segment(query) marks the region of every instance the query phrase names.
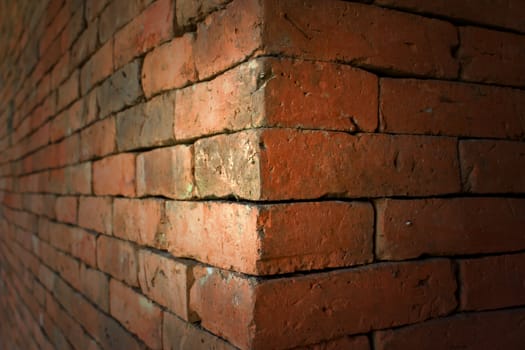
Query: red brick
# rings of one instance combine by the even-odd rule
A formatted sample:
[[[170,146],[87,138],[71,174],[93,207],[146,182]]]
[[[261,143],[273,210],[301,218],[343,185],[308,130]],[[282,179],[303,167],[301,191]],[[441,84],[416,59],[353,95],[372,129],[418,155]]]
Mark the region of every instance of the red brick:
[[[144,250],[139,251],[139,281],[142,291],[147,297],[170,310],[180,317],[188,321],[196,321],[195,315],[189,310],[189,291],[193,282],[192,263],[176,260]]]
[[[51,235],[50,242],[53,246],[71,255],[92,266],[96,266],[96,236],[79,228],[53,224],[54,231]]]
[[[172,143],[174,139],[173,114],[175,102],[175,94],[170,93],[158,96],[143,104],[128,109],[116,115],[117,146],[120,151],[124,151],[147,147],[158,146]]]
[[[137,253],[133,245],[127,242],[102,235],[97,238],[97,259],[98,267],[101,271],[105,272],[118,279],[132,286],[139,286],[138,282],[137,271],[138,264],[137,257]]]
[[[211,349],[216,350],[235,350],[236,348],[218,337],[199,328],[195,325],[182,320],[170,313],[164,311],[163,316],[163,348],[167,350],[207,350]]]
[[[93,163],[93,183],[94,193],[97,195],[112,195],[135,196],[135,155],[130,153],[124,153],[104,158]]]
[[[375,334],[374,338],[375,350],[390,350],[441,349],[464,349],[468,350],[495,349],[521,349],[525,341],[525,327],[523,321],[525,311],[524,309],[491,312],[462,314],[452,317],[435,320],[412,326],[393,330],[382,331]]]
[[[249,57],[260,48],[262,39],[262,30],[263,18],[261,6],[258,0],[237,0],[229,3],[225,10],[216,12],[210,15],[206,20],[198,24],[194,51],[195,63],[198,73],[200,79],[205,79],[227,69]]]
[[[79,200],[78,221],[79,226],[109,235],[112,233],[112,198],[102,197],[86,197],[82,196]]]
[[[117,281],[112,279],[110,282],[110,307],[111,315],[121,322],[125,327],[135,334],[149,347],[153,349],[160,349],[162,345],[161,329],[162,315],[161,309],[143,296]]]
[[[60,110],[68,105],[74,101],[79,97],[79,70],[75,70],[70,76],[58,89],[58,95],[57,110]]]
[[[521,35],[473,27],[460,27],[461,46],[459,52],[459,57],[461,65],[461,79],[468,81],[475,81],[487,83],[494,83],[521,87],[525,85],[525,37]]]
[[[181,199],[187,199],[192,197],[194,186],[192,170],[193,166],[193,146],[179,145],[166,148],[162,148],[139,154],[137,158],[137,193],[139,196],[150,195],[160,195],[172,198]]]
[[[457,2],[451,3],[447,0],[422,1],[416,0],[376,0],[375,3],[384,6],[426,14],[430,14],[462,20],[475,23],[481,23],[493,26],[502,27],[519,31],[525,32],[525,24],[521,19],[521,13],[525,13],[525,4],[519,0],[495,0],[482,2],[477,0],[464,0]]]
[[[459,142],[459,154],[461,162],[461,168],[463,187],[467,192],[474,193],[525,193],[525,143],[521,142],[486,140],[467,140]]]
[[[60,167],[76,163],[79,161],[80,149],[80,139],[79,134],[73,134],[60,142],[47,149],[47,155],[52,161],[52,167]]]
[[[132,58],[141,54],[156,46],[160,43],[169,39],[173,34],[173,18],[174,12],[172,0],[158,0],[146,8],[143,12],[115,34],[115,47],[114,52],[115,66],[120,67],[129,62]]]
[[[142,69],[142,85],[146,96],[149,97],[159,92],[175,88],[179,88],[191,82],[196,80],[196,72],[192,47],[194,39],[194,35],[190,33],[180,37],[174,38],[173,40],[163,45],[156,48],[145,57]]]
[[[464,260],[459,260],[459,269],[461,284],[460,306],[462,310],[479,310],[494,309],[515,306],[525,305],[525,254],[516,254],[514,255],[507,255]]]
[[[55,218],[55,207],[56,197],[52,195],[43,195],[39,194],[35,195],[29,195],[25,194],[24,197],[24,208],[29,211],[35,214],[47,217],[53,219]]]
[[[47,27],[42,36],[40,41],[39,50],[40,56],[45,56],[46,53],[48,53],[50,47],[55,38],[57,38],[59,34],[69,21],[70,17],[70,8],[67,6],[63,6]]]
[[[372,135],[368,134],[353,136],[344,133],[294,130],[288,129],[269,129],[248,131],[202,139],[195,143],[195,177],[198,195],[202,197],[214,196],[219,197],[234,196],[253,200],[266,199],[298,199],[332,197],[418,196],[459,192],[460,183],[459,166],[457,159],[457,140],[449,138],[410,136]]]
[[[402,79],[390,79],[386,78],[381,80],[380,112],[381,130],[388,133],[400,133],[421,134],[520,139],[525,133],[525,125],[521,122],[522,115],[525,110],[525,93],[515,89],[441,81]]]
[[[267,52],[319,60],[333,60],[349,62],[359,66],[395,74],[409,74],[453,78],[457,76],[458,64],[451,53],[458,43],[456,28],[449,23],[363,4],[338,1],[325,2],[321,1],[306,2],[298,0],[287,1],[269,0],[265,2],[266,10],[265,14],[266,24],[264,36]]]
[[[80,134],[80,160],[86,160],[101,157],[112,153],[116,151],[116,132],[115,119],[114,117],[110,117],[95,123],[87,128],[82,130]]]
[[[72,66],[70,62],[70,53],[66,52],[53,68],[50,73],[46,74],[46,75],[41,81],[38,88],[42,95],[41,97],[45,97],[50,90],[58,88],[63,81],[70,75]]]
[[[521,250],[525,248],[525,239],[519,228],[525,226],[525,201],[520,199],[480,198],[458,198],[453,199],[393,200],[382,200],[377,203],[377,223],[376,256],[381,259],[398,260],[413,258],[426,254],[433,255],[445,255],[491,253]]]
[[[109,281],[107,276],[103,273],[95,269],[90,268],[85,266],[86,265],[81,264],[80,269],[80,291],[89,299],[97,305],[102,311],[108,312],[109,308]]]
[[[243,64],[219,76],[213,80],[199,84],[177,91],[176,99],[174,128],[176,139],[189,139],[204,135],[250,128],[268,126],[355,131],[374,131],[377,126],[377,108],[378,82],[376,77],[368,73],[346,66],[328,63],[318,63],[270,58],[260,58]]]
[[[147,245],[161,248],[165,248],[166,244],[166,237],[161,224],[163,220],[163,201],[154,199],[142,199],[140,200],[120,198],[115,198],[113,204],[113,235],[123,239],[132,241],[142,245]]]
[[[451,262],[444,260],[429,260],[421,262],[382,264],[361,268],[262,281],[246,278],[226,271],[198,267],[194,268],[196,279],[191,291],[191,307],[201,316],[201,326],[244,349],[290,348],[296,346],[318,343],[322,340],[335,338],[348,334],[364,333],[376,329],[420,322],[427,319],[448,314],[456,305],[455,295],[456,285]],[[276,299],[280,303],[276,309]]]
[[[371,205],[362,203],[327,202],[311,203],[299,203],[283,205],[247,205],[232,203],[171,201],[166,203],[166,234],[169,251],[175,256],[192,258],[216,266],[249,274],[262,275],[293,272],[299,270],[317,270],[327,268],[360,264],[372,261],[372,247],[374,216]]]
[[[80,3],[76,0],[78,4],[77,8],[72,10],[76,10],[71,19],[66,27],[62,32],[59,38],[61,45],[62,50],[67,51],[72,47],[72,45],[77,39],[83,30],[85,29],[83,4]]]
[[[80,80],[81,94],[84,95],[96,84],[112,74],[114,66],[113,57],[113,41],[111,40],[101,47],[82,67],[80,75]]]

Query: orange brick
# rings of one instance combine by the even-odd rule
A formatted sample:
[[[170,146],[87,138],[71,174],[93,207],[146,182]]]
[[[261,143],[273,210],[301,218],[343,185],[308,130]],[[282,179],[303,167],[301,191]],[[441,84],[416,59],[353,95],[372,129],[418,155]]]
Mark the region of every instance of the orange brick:
[[[388,133],[430,134],[440,135],[520,139],[525,133],[525,126],[521,121],[521,111],[525,109],[525,94],[522,90],[482,85],[426,80],[402,79],[395,79],[383,78],[381,82],[380,110],[381,130]]]
[[[261,46],[262,28],[263,18],[261,6],[258,0],[237,0],[230,3],[225,10],[213,13],[204,21],[198,23],[194,51],[195,63],[198,73],[200,79],[205,79],[227,69],[240,62],[257,50]]]
[[[96,231],[104,234],[111,235],[112,231],[112,199],[105,197],[86,197],[82,196],[79,200],[78,220],[78,224],[82,227]]]
[[[457,255],[514,251],[525,248],[525,239],[520,231],[515,228],[525,226],[525,201],[520,199],[478,198],[458,198],[454,199],[390,200],[380,200],[377,205],[377,223],[376,256],[381,259],[400,260],[418,257],[424,255]]]
[[[461,162],[461,168],[463,187],[467,192],[474,193],[525,193],[525,143],[521,142],[485,140],[466,140],[459,143],[459,154]]]
[[[250,128],[270,126],[316,129],[341,130],[352,132],[360,131],[374,131],[377,126],[377,108],[378,82],[376,77],[366,72],[339,64],[319,63],[270,58],[260,58],[243,64],[211,80],[177,91],[176,95],[174,131],[176,139],[189,139],[204,135]]]
[[[138,196],[151,195],[160,195],[172,198],[181,199],[186,199],[192,197],[194,185],[192,172],[193,150],[192,146],[180,145],[166,148],[162,148],[139,154],[137,158],[137,192]]]
[[[171,41],[154,49],[153,51],[146,55],[142,68],[142,85],[146,96],[149,97],[159,92],[175,88],[179,88],[191,82],[196,80],[196,72],[194,62],[193,49],[194,34],[185,34],[184,36],[175,38]]]
[[[69,254],[92,266],[96,266],[96,236],[79,228],[62,225],[53,225],[54,231],[50,236],[50,243],[54,246]]]
[[[202,139],[195,143],[195,178],[198,195],[202,197],[214,196],[219,197],[234,196],[247,199],[295,199],[318,198],[327,196],[346,197],[408,196],[418,196],[459,192],[460,186],[459,166],[457,156],[457,140],[449,138],[410,136],[374,135],[366,134],[355,136],[342,133],[283,129],[268,129],[256,131],[248,131]]]
[[[135,155],[130,153],[117,154],[119,155],[110,156],[98,161],[94,162],[93,167],[93,187],[95,195],[112,195],[135,196]]]
[[[225,6],[230,0],[181,0],[176,2],[176,12],[177,24],[180,26],[187,26],[196,22],[196,20],[202,19],[212,12]]]
[[[474,81],[488,83],[494,83],[522,87],[525,83],[525,38],[521,35],[512,33],[508,33],[473,27],[460,27],[461,46],[459,52],[459,57],[461,64],[461,79],[468,81]]]
[[[86,160],[98,157],[102,157],[116,151],[116,134],[115,119],[114,117],[110,117],[96,123],[81,131],[80,136],[80,160]]]
[[[80,270],[80,291],[89,299],[93,302],[101,309],[107,313],[109,309],[109,281],[107,276],[103,273],[95,269],[90,268],[82,264],[81,263]]]
[[[463,260],[459,260],[459,271],[461,283],[461,287],[460,302],[462,310],[483,310],[525,305],[525,268],[525,254],[515,254],[513,255],[506,255]]]
[[[154,199],[135,199],[115,198],[113,204],[113,234],[120,238],[138,243],[142,245],[147,245],[161,248],[165,248],[166,244],[166,236],[161,225],[164,216],[163,205],[163,201]]]
[[[102,235],[97,238],[97,265],[100,270],[107,273],[115,278],[123,281],[129,285],[138,287],[137,267],[138,265],[136,250],[133,245],[125,241],[119,240]]]
[[[249,274],[262,275],[292,272],[300,270],[314,270],[360,264],[372,261],[372,246],[374,219],[373,209],[370,204],[334,202],[300,203],[281,205],[246,205],[234,203],[168,201],[166,205],[166,236],[168,249],[175,256],[193,258],[208,264]]]
[[[188,321],[196,321],[196,317],[189,309],[189,291],[193,280],[192,267],[193,263],[176,260],[144,250],[139,251],[139,282],[143,293],[152,300],[167,308],[182,318]]]
[[[227,271],[201,267],[194,267],[196,279],[191,291],[191,306],[199,315],[204,328],[224,338],[240,348],[260,349],[285,348],[317,343],[322,340],[336,338],[348,334],[364,333],[372,330],[420,322],[429,318],[446,315],[456,307],[455,293],[456,285],[452,264],[446,260],[427,260],[418,262],[378,265],[354,269],[261,281],[244,277]],[[279,299],[279,308],[274,304]],[[256,321],[256,327],[249,327]]]
[[[127,329],[134,333],[149,347],[153,349],[160,349],[162,345],[161,329],[162,313],[161,309],[143,296],[137,293],[128,287],[117,281],[112,279],[110,282],[110,309],[111,315],[125,325]]]
[[[174,12],[172,0],[158,0],[147,7],[140,15],[136,17],[116,34],[114,39],[115,45],[114,53],[115,65],[117,68],[122,66],[135,57],[147,51],[160,43],[169,39],[173,34],[173,18]]]

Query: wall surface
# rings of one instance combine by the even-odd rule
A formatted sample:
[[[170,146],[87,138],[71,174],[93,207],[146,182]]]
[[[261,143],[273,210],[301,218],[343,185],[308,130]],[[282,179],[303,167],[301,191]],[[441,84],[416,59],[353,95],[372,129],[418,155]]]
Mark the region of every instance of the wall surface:
[[[521,0],[381,0],[356,2],[337,0],[92,0],[0,1],[0,348],[5,349],[342,349],[372,350],[415,349],[524,349],[525,342],[525,2]]]

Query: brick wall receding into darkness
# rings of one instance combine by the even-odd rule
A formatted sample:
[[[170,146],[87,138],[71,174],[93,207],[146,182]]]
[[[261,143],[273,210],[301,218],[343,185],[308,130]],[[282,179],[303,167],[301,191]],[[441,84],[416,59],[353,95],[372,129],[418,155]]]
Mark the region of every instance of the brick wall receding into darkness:
[[[0,0],[0,349],[35,349],[310,350],[525,349],[525,0],[379,0],[359,1],[323,0]]]

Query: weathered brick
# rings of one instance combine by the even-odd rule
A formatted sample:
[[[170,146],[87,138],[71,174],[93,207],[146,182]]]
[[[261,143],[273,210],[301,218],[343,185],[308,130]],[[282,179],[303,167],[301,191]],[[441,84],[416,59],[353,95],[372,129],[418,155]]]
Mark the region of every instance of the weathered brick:
[[[187,322],[180,319],[176,316],[168,312],[163,312],[163,348],[169,350],[207,350],[211,349],[216,350],[235,350],[236,348],[218,337],[199,328],[193,324]]]
[[[193,282],[192,265],[194,264],[190,262],[184,262],[170,258],[144,250],[139,251],[139,282],[143,293],[152,300],[167,308],[180,317],[188,321],[196,321],[196,317],[189,309],[189,291]]]
[[[105,81],[97,91],[97,99],[100,110],[100,118],[104,118],[110,113],[118,111],[127,106],[134,104],[143,94],[140,84],[140,65],[139,60],[135,60],[115,72],[110,78]]]
[[[521,139],[525,133],[525,126],[522,121],[522,116],[525,111],[525,94],[521,90],[491,86],[427,80],[395,79],[383,78],[380,82],[380,109],[381,131],[392,133],[401,133],[480,137]]]
[[[114,53],[115,67],[121,67],[136,56],[146,52],[160,43],[169,39],[173,34],[174,15],[173,2],[170,0],[158,0],[150,5],[140,14],[115,34],[114,41],[115,42]]]
[[[58,89],[58,95],[57,110],[60,110],[68,105],[79,97],[79,71],[75,70],[71,75]]]
[[[129,285],[138,287],[137,266],[138,268],[137,252],[133,245],[125,241],[119,240],[102,235],[97,238],[97,265],[100,270],[109,274],[115,278],[123,281]]]
[[[86,2],[85,5],[85,16],[88,22],[89,21],[93,21],[102,11],[105,7],[108,2],[108,0],[91,0],[93,1]]]
[[[259,275],[293,272],[299,270],[317,270],[326,268],[355,265],[371,261],[374,218],[373,210],[370,204],[334,202],[300,203],[281,205],[247,205],[232,203],[168,201],[166,205],[166,236],[168,249],[175,256],[192,258],[212,265],[245,273]]]
[[[462,310],[479,310],[494,309],[515,306],[525,305],[525,254],[515,254],[473,259],[459,260],[459,270],[461,285],[460,306]]]
[[[522,21],[520,14],[525,12],[525,4],[520,0],[495,0],[489,1],[467,0],[451,3],[447,0],[422,1],[416,0],[375,0],[376,4],[420,13],[437,15],[475,23],[482,23],[487,25],[507,28],[525,32],[525,22]]]
[[[81,94],[84,95],[96,84],[112,74],[114,66],[113,55],[113,40],[109,41],[95,52],[87,62],[82,67],[80,75],[80,80]]]
[[[410,136],[372,135],[367,134],[355,136],[333,132],[303,131],[287,129],[267,129],[216,136],[195,142],[195,178],[198,195],[202,197],[215,196],[220,197],[233,196],[249,199],[299,199],[327,197],[417,196],[458,192],[460,185],[459,165],[457,158],[457,140],[449,138]]]
[[[194,63],[193,48],[194,34],[188,33],[181,37],[175,38],[169,42],[156,48],[146,55],[142,69],[142,85],[146,96],[149,97],[159,92],[181,87],[191,82],[196,80],[196,71]]]
[[[390,73],[455,78],[458,72],[458,64],[452,54],[452,49],[459,44],[455,27],[446,22],[368,5],[350,2],[332,1],[328,3],[321,1],[312,1],[306,2],[298,0],[287,1],[269,0],[265,2],[266,10],[265,14],[266,24],[264,36],[266,47],[264,51],[319,60],[333,60],[349,62],[359,66]]]
[[[172,198],[181,199],[186,199],[191,198],[193,194],[194,184],[192,171],[193,165],[193,150],[192,146],[180,145],[170,147],[162,148],[139,154],[137,158],[137,192],[138,196],[151,195],[161,195]]]
[[[173,118],[175,99],[175,95],[171,93],[158,96],[145,103],[135,106],[116,115],[117,146],[120,151],[124,151],[147,147],[158,146],[171,143],[174,139],[173,123]]]
[[[84,63],[87,58],[95,51],[97,44],[97,21],[92,23],[88,24],[87,28],[82,33],[78,39],[72,47],[71,52],[71,61],[74,66]],[[93,3],[96,1],[85,2],[88,6]]]
[[[162,227],[163,215],[163,201],[155,199],[135,199],[115,198],[113,204],[113,235],[123,239],[132,241],[143,245],[147,245],[165,249],[166,243],[166,237]]]
[[[82,227],[106,234],[111,236],[112,230],[112,199],[105,197],[86,197],[82,196],[79,200],[78,220],[78,224]]]
[[[100,41],[104,43],[114,35],[115,31],[122,27],[125,24],[138,15],[152,0],[131,0],[127,1],[110,1],[107,7],[103,11],[100,16],[99,25],[99,29],[98,27]],[[104,1],[108,0],[101,0]]]
[[[93,163],[93,190],[96,195],[112,195],[135,196],[135,155],[130,153],[123,153],[116,155],[107,157]]]
[[[223,7],[232,0],[181,0],[176,2],[176,17],[178,25],[184,27],[196,22],[198,20],[205,18],[209,14],[215,10],[223,8]]]
[[[110,117],[97,122],[82,130],[80,134],[80,160],[87,160],[104,156],[116,152],[116,134],[115,117]]]
[[[284,348],[317,343],[322,340],[336,338],[347,334],[364,333],[371,330],[419,322],[431,318],[448,314],[456,305],[455,295],[456,283],[451,263],[446,260],[426,260],[428,261],[393,264],[383,264],[361,268],[264,281],[257,281],[225,271],[201,267],[194,267],[196,279],[191,291],[191,306],[200,316],[202,326],[239,347],[253,349]],[[280,307],[275,307],[277,299]]]
[[[143,296],[137,293],[128,287],[117,281],[112,279],[110,282],[110,309],[111,315],[121,322],[128,329],[139,337],[149,348],[156,349],[160,349],[162,345],[161,327],[162,315],[161,309]]]
[[[521,193],[525,192],[525,143],[521,142],[486,140],[467,140],[459,142],[459,155],[461,163],[461,168],[463,187],[467,192],[474,193]]]
[[[210,15],[207,20],[199,23],[197,27],[196,39],[194,49],[195,64],[198,73],[199,79],[205,79],[229,68],[255,53],[260,48],[262,41],[262,35],[263,17],[261,5],[258,0],[235,0],[227,6],[225,10],[216,12]]]
[[[56,216],[57,220],[65,223],[76,224],[77,220],[78,201],[76,197],[67,197],[61,196],[57,197],[55,207]]]
[[[461,78],[464,80],[524,87],[525,83],[525,36],[516,34],[500,32],[481,28],[471,27],[460,27],[461,46],[458,53],[461,64]]]
[[[377,203],[377,223],[376,256],[381,259],[398,260],[418,257],[425,254],[434,255],[494,253],[520,250],[525,248],[525,238],[520,230],[516,228],[525,226],[525,201],[520,199],[486,198],[455,198],[457,199],[382,200]]]
[[[375,350],[398,350],[427,348],[438,349],[464,349],[471,350],[500,348],[505,349],[520,349],[525,342],[525,327],[522,321],[525,316],[525,309],[463,314],[430,321],[413,326],[379,332],[374,335]]]
[[[243,64],[219,76],[211,81],[202,83],[177,91],[176,97],[174,130],[176,139],[189,139],[204,135],[257,127],[270,126],[353,131],[374,131],[377,126],[377,108],[378,82],[376,77],[368,73],[344,65],[269,58],[260,58]]]

